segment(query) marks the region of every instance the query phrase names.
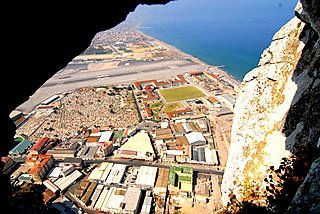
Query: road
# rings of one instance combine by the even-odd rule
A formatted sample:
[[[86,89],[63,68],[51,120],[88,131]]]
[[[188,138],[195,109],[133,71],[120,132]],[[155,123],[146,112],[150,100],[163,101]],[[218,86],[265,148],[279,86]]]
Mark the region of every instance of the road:
[[[192,168],[194,171],[199,172],[204,172],[217,175],[221,175],[222,176],[224,172],[224,167],[214,166],[200,166],[190,165],[180,164],[160,163],[143,161],[135,160],[122,160],[116,159],[118,160],[112,159],[106,159],[104,160],[85,160],[83,161],[87,164],[98,164],[104,162],[108,162],[118,164],[124,164],[130,166],[152,166],[160,168],[170,168],[170,166],[175,165],[186,166]],[[13,158],[14,161],[18,163],[23,163],[25,162],[25,158]],[[64,162],[64,160],[56,160],[54,161],[58,163],[60,162]]]
[[[214,133],[215,143],[217,147],[219,157],[220,165],[222,166],[226,166],[227,159],[228,157],[229,147],[229,143],[226,138],[225,134],[222,132],[220,124],[217,121],[214,115],[209,115],[210,122],[211,121],[212,121],[214,128]]]
[[[159,163],[143,161],[133,160],[134,161],[124,160],[120,160],[109,159],[105,160],[90,160],[84,161],[88,164],[97,164],[103,162],[107,162],[119,164],[125,164],[131,166],[152,166],[160,168],[170,168],[170,166],[175,165],[185,166],[187,165],[179,164]],[[207,167],[209,166],[199,167],[201,166],[188,165],[188,167],[191,167],[194,171],[201,172],[206,172],[211,174],[222,175],[223,175],[223,171],[219,170],[211,169]],[[219,167],[215,167],[215,168],[219,168]],[[224,167],[220,167],[222,169]]]

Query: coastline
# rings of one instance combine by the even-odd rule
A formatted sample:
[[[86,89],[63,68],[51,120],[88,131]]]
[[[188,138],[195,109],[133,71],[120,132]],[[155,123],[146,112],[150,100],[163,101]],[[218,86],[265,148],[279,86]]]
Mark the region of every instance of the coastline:
[[[210,65],[206,63],[194,56],[181,50],[174,46],[164,42],[152,36],[148,35],[140,30],[138,29],[133,29],[137,32],[150,39],[156,40],[155,41],[158,43],[169,49],[177,52],[184,56],[189,58],[195,62],[208,67],[209,68],[207,69],[212,68],[221,75],[230,80],[236,84],[237,84],[239,88],[241,84],[241,81],[237,79],[230,74],[228,72],[221,69],[220,66]]]
[[[191,66],[187,69],[182,67],[178,69],[168,69],[165,64],[156,71],[150,72],[146,72],[143,74],[137,71],[143,69],[140,67],[131,68],[137,72],[132,71],[132,73],[124,79],[120,76],[117,78],[102,78],[98,77],[101,76],[112,73],[117,73],[121,72],[125,73],[128,68],[122,67],[104,70],[90,71],[91,70],[76,72],[72,76],[73,80],[60,81],[64,76],[70,78],[70,74],[71,73],[58,71],[54,76],[47,80],[45,84],[43,85],[25,102],[16,107],[17,110],[27,113],[32,112],[36,107],[39,104],[44,100],[54,95],[75,90],[78,88],[87,87],[95,87],[103,85],[125,84],[125,85],[133,83],[135,81],[152,78],[169,78],[179,74],[183,74],[189,72],[202,70],[203,71],[210,71],[221,78],[222,77],[226,80],[231,82],[239,87],[240,87],[241,83],[227,72],[222,70],[217,66],[209,65],[197,58],[189,54],[184,52],[177,48],[158,39],[148,35],[136,29],[132,29],[137,33],[156,42],[170,51],[178,53],[184,60],[188,59],[194,63],[192,71]],[[88,81],[78,82],[76,81],[82,81],[82,79],[88,79]],[[71,82],[71,85],[67,82]]]

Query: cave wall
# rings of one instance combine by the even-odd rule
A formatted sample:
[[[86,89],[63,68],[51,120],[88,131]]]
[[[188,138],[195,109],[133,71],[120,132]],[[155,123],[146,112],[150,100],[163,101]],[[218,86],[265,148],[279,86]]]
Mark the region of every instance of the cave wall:
[[[2,26],[2,50],[4,54],[2,58],[2,72],[1,97],[4,104],[1,108],[1,130],[6,130],[0,134],[4,142],[0,143],[0,156],[5,155],[8,149],[7,142],[12,141],[12,137],[15,131],[14,125],[8,116],[11,111],[24,102],[43,84],[58,71],[63,68],[75,57],[87,48],[90,44],[92,39],[98,32],[109,29],[124,21],[127,15],[134,10],[140,4],[165,4],[172,0],[109,0],[107,1],[92,1],[83,3],[78,1],[52,2],[35,1],[21,2],[9,1],[1,8],[7,12],[1,14]]]
[[[1,48],[2,52],[1,69],[2,81],[0,85],[1,92],[0,125],[0,157],[7,155],[8,150],[12,144],[15,131],[15,125],[9,117],[10,112],[25,101],[46,81],[66,65],[89,46],[95,34],[101,31],[109,29],[124,21],[127,15],[134,10],[140,4],[165,4],[172,0],[126,0],[90,1],[84,2],[71,0],[69,1],[56,1],[52,2],[36,1],[7,1],[2,4],[1,23]],[[0,193],[0,208],[9,205],[9,197],[10,185],[8,179],[1,172],[2,166],[0,161],[0,182],[2,186]]]
[[[298,2],[295,13],[297,15],[278,31],[273,38],[269,47],[262,53],[259,65],[245,76],[235,106],[235,115],[232,130],[231,144],[228,159],[222,184],[222,204],[230,209],[236,209],[248,203],[260,207],[279,212],[283,212],[287,210],[293,199],[295,204],[304,203],[305,209],[299,211],[314,211],[319,200],[307,201],[305,197],[308,191],[302,193],[298,188],[308,176],[306,183],[320,183],[317,176],[308,175],[309,171],[314,174],[319,164],[315,164],[310,168],[312,162],[319,158],[319,147],[317,146],[320,135],[320,110],[319,106],[320,100],[320,47],[319,32],[320,2],[315,0]],[[320,185],[314,185],[310,190],[319,197]]]

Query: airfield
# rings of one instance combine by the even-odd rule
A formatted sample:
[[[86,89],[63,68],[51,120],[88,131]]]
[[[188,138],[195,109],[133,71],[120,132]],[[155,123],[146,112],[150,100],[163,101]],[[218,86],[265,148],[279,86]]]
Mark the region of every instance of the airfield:
[[[38,104],[56,94],[60,94],[66,92],[79,88],[106,85],[110,85],[129,84],[135,81],[146,79],[163,79],[185,73],[190,72],[205,70],[208,66],[205,64],[195,62],[188,59],[179,58],[177,59],[168,59],[156,61],[133,61],[121,62],[114,66],[104,66],[100,62],[101,66],[95,66],[96,69],[92,69],[92,63],[74,63],[70,64],[58,72],[43,85],[30,97],[28,101],[17,107],[17,110],[27,113],[31,113]]]

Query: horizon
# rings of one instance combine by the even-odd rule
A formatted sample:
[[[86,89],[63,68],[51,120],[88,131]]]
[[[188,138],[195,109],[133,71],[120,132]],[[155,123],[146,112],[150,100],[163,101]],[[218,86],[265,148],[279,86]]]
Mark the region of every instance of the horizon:
[[[293,11],[296,4],[296,1],[284,0],[258,1],[250,0],[245,2],[241,2],[233,0],[222,1],[214,0],[205,0],[201,1],[189,0],[174,1],[162,6],[156,5],[139,5],[134,12],[131,12],[124,23],[141,26],[140,30],[144,33],[176,47],[182,51],[200,59],[209,65],[224,66],[224,69],[240,81],[243,79],[244,75],[258,65],[258,61],[263,50],[268,47],[274,34],[287,22],[294,17]]]

